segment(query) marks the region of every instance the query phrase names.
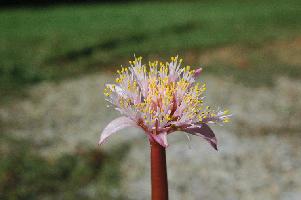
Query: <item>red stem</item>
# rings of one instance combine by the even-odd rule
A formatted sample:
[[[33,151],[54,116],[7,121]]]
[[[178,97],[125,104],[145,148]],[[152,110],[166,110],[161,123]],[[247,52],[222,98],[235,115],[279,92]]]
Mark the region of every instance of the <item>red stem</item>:
[[[168,200],[168,183],[167,179],[166,160],[166,153],[165,148],[161,146],[161,145],[154,141],[150,141],[151,149],[151,175],[152,195],[152,200]]]

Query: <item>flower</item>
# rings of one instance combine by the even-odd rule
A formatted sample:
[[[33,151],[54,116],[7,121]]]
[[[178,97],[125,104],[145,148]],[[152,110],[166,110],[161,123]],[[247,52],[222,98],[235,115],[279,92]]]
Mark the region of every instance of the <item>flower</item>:
[[[141,63],[142,57],[137,58],[133,61],[129,61],[130,67],[121,67],[121,70],[117,70],[118,76],[115,84],[107,84],[104,93],[107,99],[123,116],[116,119],[109,123],[102,133],[100,139],[99,144],[101,144],[112,134],[126,127],[136,127],[141,128],[148,137],[150,141],[155,141],[164,147],[168,147],[167,135],[175,131],[181,131],[204,138],[217,150],[217,141],[215,135],[207,123],[224,123],[228,122],[230,116],[227,111],[215,111],[204,105],[204,93],[207,85],[196,82],[196,78],[201,74],[202,68],[193,70],[188,66],[181,68],[182,59],[177,57],[171,57],[171,61],[165,63],[156,61],[148,63],[148,67]]]

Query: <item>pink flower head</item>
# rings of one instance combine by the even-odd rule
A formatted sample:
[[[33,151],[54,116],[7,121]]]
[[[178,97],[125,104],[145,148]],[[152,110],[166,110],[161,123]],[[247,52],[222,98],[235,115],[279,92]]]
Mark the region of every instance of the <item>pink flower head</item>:
[[[151,141],[155,141],[164,147],[168,147],[167,139],[167,135],[175,131],[181,131],[204,138],[217,150],[217,141],[214,133],[207,124],[210,123],[223,123],[228,122],[230,116],[227,111],[212,111],[209,106],[204,106],[204,93],[207,85],[196,82],[196,78],[201,74],[202,69],[191,70],[189,66],[181,68],[182,59],[179,60],[178,57],[171,57],[171,61],[164,63],[156,61],[149,62],[148,66],[141,64],[141,57],[129,62],[130,66],[117,71],[119,75],[115,84],[107,84],[104,93],[108,100],[123,116],[116,119],[109,123],[102,133],[100,139],[99,144],[101,144],[112,134],[123,128],[132,126],[141,128]]]

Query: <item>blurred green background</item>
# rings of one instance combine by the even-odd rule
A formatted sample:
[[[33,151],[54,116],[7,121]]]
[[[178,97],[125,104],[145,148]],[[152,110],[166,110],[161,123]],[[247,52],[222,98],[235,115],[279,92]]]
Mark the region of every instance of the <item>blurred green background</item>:
[[[229,80],[241,95],[247,89],[250,95],[269,90],[272,95],[292,96],[290,101],[284,99],[284,104],[290,106],[279,109],[281,103],[272,101],[277,97],[258,97],[260,104],[274,102],[275,111],[268,118],[286,116],[284,120],[277,118],[268,125],[248,124],[238,113],[231,132],[241,128],[264,135],[272,133],[285,132],[290,135],[299,135],[300,127],[294,120],[300,119],[300,105],[295,105],[300,99],[299,83],[301,75],[301,5],[299,0],[278,1],[274,0],[232,1],[203,1],[145,1],[80,4],[65,3],[57,5],[21,6],[12,5],[0,8],[0,129],[1,133],[0,148],[0,199],[139,199],[120,192],[122,175],[120,166],[133,143],[129,141],[121,143],[110,150],[102,151],[96,145],[98,133],[108,121],[104,112],[111,112],[104,109],[105,104],[101,96],[92,96],[101,91],[103,84],[121,64],[125,65],[134,54],[143,56],[145,60],[156,58],[166,59],[173,55],[179,54],[187,64],[195,66],[202,65],[209,81],[226,80],[220,86],[226,85]],[[43,152],[49,147],[56,149],[56,141],[62,138],[67,141],[72,138],[75,147],[67,150],[61,149],[54,155]],[[250,112],[256,113],[260,106],[252,110],[252,95],[242,106],[242,113],[250,107]],[[240,104],[230,101],[224,102],[220,95],[220,104],[233,108],[233,113]],[[278,77],[284,77],[294,85],[282,89],[283,83],[278,81]],[[294,199],[280,190],[274,199]],[[76,140],[71,135],[75,132],[92,132],[86,136],[82,135]],[[261,115],[250,116],[253,120],[257,116],[265,118],[264,114],[272,112],[271,109]],[[97,103],[89,99],[95,97],[101,110],[96,110]],[[276,123],[285,123],[278,128],[273,128]],[[296,91],[296,93],[282,94],[283,91]],[[95,115],[86,114],[96,109]],[[192,199],[188,197],[178,197],[177,199]],[[89,123],[81,125],[90,119]],[[87,129],[93,123],[93,128]],[[245,197],[243,192],[239,197]],[[91,137],[85,141],[84,137]]]
[[[252,54],[256,54],[256,49],[274,40],[294,37],[300,33],[301,26],[300,19],[300,1],[265,1],[205,1],[166,3],[149,1],[141,3],[136,2],[115,4],[71,5],[63,5],[50,7],[30,8],[2,9],[0,15],[0,39],[1,45],[0,49],[1,91],[8,92],[13,89],[35,84],[44,80],[56,80],[93,71],[106,70],[105,66],[112,66],[122,59],[130,57],[134,53],[146,55],[153,54],[168,55],[176,52],[180,53],[190,50],[197,52],[228,45],[239,45],[252,50]],[[268,58],[257,58],[262,60],[256,60],[255,56],[248,55],[253,62],[261,62],[256,65],[264,65],[270,68],[276,66],[277,70],[266,70],[273,73],[286,73],[290,75],[300,75],[300,71],[294,66],[277,66],[283,64]],[[230,69],[241,81],[246,80],[241,74],[234,69]],[[209,69],[214,73],[225,74],[223,69]],[[249,73],[257,73],[258,67],[251,68]],[[269,72],[264,76],[272,76]],[[269,81],[260,79],[262,83]]]

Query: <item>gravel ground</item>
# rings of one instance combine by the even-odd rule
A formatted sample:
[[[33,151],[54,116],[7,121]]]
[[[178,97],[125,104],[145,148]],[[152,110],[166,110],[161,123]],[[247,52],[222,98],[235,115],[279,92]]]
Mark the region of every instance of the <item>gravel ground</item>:
[[[301,140],[300,136],[301,128],[300,120],[301,116],[301,81],[292,80],[285,78],[277,78],[274,88],[251,88],[235,83],[230,79],[222,79],[210,76],[203,76],[208,86],[208,102],[213,105],[219,105],[224,108],[229,108],[234,115],[231,125],[223,127],[213,126],[219,140],[220,151],[216,152],[200,139],[193,136],[190,149],[184,134],[176,133],[169,137],[168,161],[170,192],[170,199],[207,199],[222,200],[251,199],[296,200],[301,198],[301,153],[300,148]],[[0,109],[0,118],[2,131],[24,137],[29,137],[36,141],[45,155],[54,156],[62,152],[73,151],[81,144],[96,146],[100,132],[107,123],[118,114],[107,107],[102,95],[103,84],[108,81],[107,74],[97,74],[73,80],[67,80],[58,84],[52,83],[44,83],[29,90],[29,97],[2,105]],[[127,129],[112,137],[102,148],[107,151],[125,142],[130,142],[132,146],[128,155],[121,167],[123,177],[120,191],[129,199],[149,199],[149,150],[147,141],[139,130]]]
[[[167,157],[170,199],[174,200],[179,199],[189,199],[236,200],[240,199],[249,200],[257,199],[274,200],[280,199],[287,200],[298,200],[301,196],[301,165],[300,138],[291,138],[273,135],[267,135],[259,137],[244,136],[240,137],[219,127],[214,129],[219,136],[220,146],[219,152],[215,152],[203,141],[198,138],[193,137],[189,148],[184,134],[178,133],[169,137],[171,145],[167,151]],[[123,192],[130,199],[149,199],[150,190],[149,165],[149,149],[147,143],[140,140],[135,142],[125,162],[122,166],[123,179],[122,180]]]

